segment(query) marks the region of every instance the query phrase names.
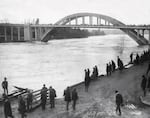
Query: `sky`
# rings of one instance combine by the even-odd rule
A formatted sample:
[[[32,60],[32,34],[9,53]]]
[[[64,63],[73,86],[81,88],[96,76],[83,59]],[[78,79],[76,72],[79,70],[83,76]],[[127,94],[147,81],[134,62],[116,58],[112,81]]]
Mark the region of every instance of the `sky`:
[[[17,23],[32,22],[34,19],[39,18],[40,22],[40,24],[48,24],[52,23],[53,24],[62,18],[69,15],[76,13],[85,12],[101,14],[109,16],[114,18],[126,24],[150,24],[150,0],[0,0],[0,22],[2,22],[6,21],[12,23]]]

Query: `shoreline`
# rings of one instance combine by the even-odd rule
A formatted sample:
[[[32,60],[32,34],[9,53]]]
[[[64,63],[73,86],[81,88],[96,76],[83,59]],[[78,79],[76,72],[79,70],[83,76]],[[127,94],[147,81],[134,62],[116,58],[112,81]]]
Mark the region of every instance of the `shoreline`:
[[[84,84],[84,81],[82,81],[80,82],[70,86],[69,87],[73,88],[78,86]],[[128,63],[127,64],[123,66],[126,67],[123,69],[128,69],[132,67],[132,66],[136,66],[134,64]],[[107,77],[107,75],[105,74],[101,74],[101,76],[100,74],[96,80],[91,80],[94,81],[95,81],[101,78],[102,77]],[[115,71],[119,71],[117,67]]]
[[[72,104],[71,102],[70,107],[68,113],[65,108],[65,104],[66,104],[63,98],[57,98],[56,101],[56,108],[54,109],[50,109],[49,106],[49,100],[47,101],[46,110],[42,111],[40,107],[34,110],[33,112],[27,113],[28,117],[29,118],[42,118],[40,117],[49,118],[57,118],[55,117],[62,118],[71,118],[69,117],[78,118],[82,118],[90,113],[94,112],[98,112],[102,117],[113,118],[118,117],[116,116],[114,108],[115,110],[114,92],[116,89],[120,91],[123,95],[125,103],[127,100],[129,105],[130,101],[137,103],[137,101],[135,101],[139,98],[136,96],[142,95],[142,91],[139,84],[140,84],[141,80],[141,74],[145,73],[146,69],[147,69],[148,61],[141,64],[132,66],[127,69],[124,69],[123,72],[115,71],[111,76],[107,76],[105,75],[100,77],[96,80],[95,81],[91,81],[88,92],[85,92],[84,86],[84,82],[82,82],[78,83],[69,87],[73,88],[76,87],[79,96],[79,100],[77,102],[77,107],[76,111],[72,111]],[[133,112],[134,111],[128,108],[127,110],[126,106],[122,108],[123,113],[124,118],[130,118],[128,117],[137,118],[141,118],[140,116],[142,116],[142,118],[148,118],[149,117],[146,117],[150,115],[147,109],[144,109],[139,107],[135,104],[136,109],[133,110],[139,112],[142,114],[137,117],[138,116],[132,114]],[[15,105],[12,105],[13,113],[14,115],[19,117],[20,115],[17,110],[17,104],[13,104]],[[0,109],[1,113],[2,115],[3,113],[2,106]],[[98,118],[100,117],[96,117],[94,118]]]

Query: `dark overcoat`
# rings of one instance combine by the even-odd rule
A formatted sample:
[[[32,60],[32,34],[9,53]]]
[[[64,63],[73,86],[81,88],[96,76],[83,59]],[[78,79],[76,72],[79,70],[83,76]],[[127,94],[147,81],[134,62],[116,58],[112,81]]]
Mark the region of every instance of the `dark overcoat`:
[[[4,112],[6,116],[12,116],[12,111],[10,102],[7,100],[5,101],[4,102]]]

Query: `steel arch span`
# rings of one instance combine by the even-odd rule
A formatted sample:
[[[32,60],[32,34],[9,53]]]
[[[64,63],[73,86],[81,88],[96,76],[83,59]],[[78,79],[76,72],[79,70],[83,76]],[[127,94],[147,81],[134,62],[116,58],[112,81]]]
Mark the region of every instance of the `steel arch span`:
[[[78,13],[70,15],[69,15],[61,19],[54,24],[55,25],[67,25],[67,23],[71,22],[69,21],[75,20],[79,18],[90,17],[97,17],[95,18],[100,19],[110,23],[115,26],[126,26],[125,24],[118,20],[109,16],[104,15],[100,14],[92,13]],[[120,30],[121,30],[127,34],[133,39],[140,45],[143,45],[148,44],[148,40],[147,40],[141,35],[133,29],[126,29],[120,28]],[[52,28],[50,29],[45,33],[41,39],[41,41],[46,42],[49,40],[50,40],[51,31],[54,29]]]

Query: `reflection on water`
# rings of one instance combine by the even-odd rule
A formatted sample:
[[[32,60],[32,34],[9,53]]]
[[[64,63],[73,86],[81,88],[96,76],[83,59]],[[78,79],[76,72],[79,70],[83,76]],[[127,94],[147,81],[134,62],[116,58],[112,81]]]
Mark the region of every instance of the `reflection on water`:
[[[13,91],[13,85],[36,90],[41,88],[43,84],[46,84],[48,88],[51,85],[56,89],[59,97],[61,97],[64,89],[68,86],[80,82],[84,80],[84,69],[89,67],[91,71],[95,65],[98,65],[100,75],[101,74],[105,74],[105,69],[106,63],[113,59],[115,62],[118,55],[122,58],[125,63],[129,62],[129,54],[132,52],[136,53],[140,53],[148,48],[148,46],[139,46],[130,38],[126,35],[107,35],[105,36],[101,36],[78,39],[54,40],[47,43],[38,42],[28,43],[4,43],[0,44],[0,83],[6,75],[8,77],[9,85],[9,89]],[[2,88],[0,88],[0,92],[2,92]]]

